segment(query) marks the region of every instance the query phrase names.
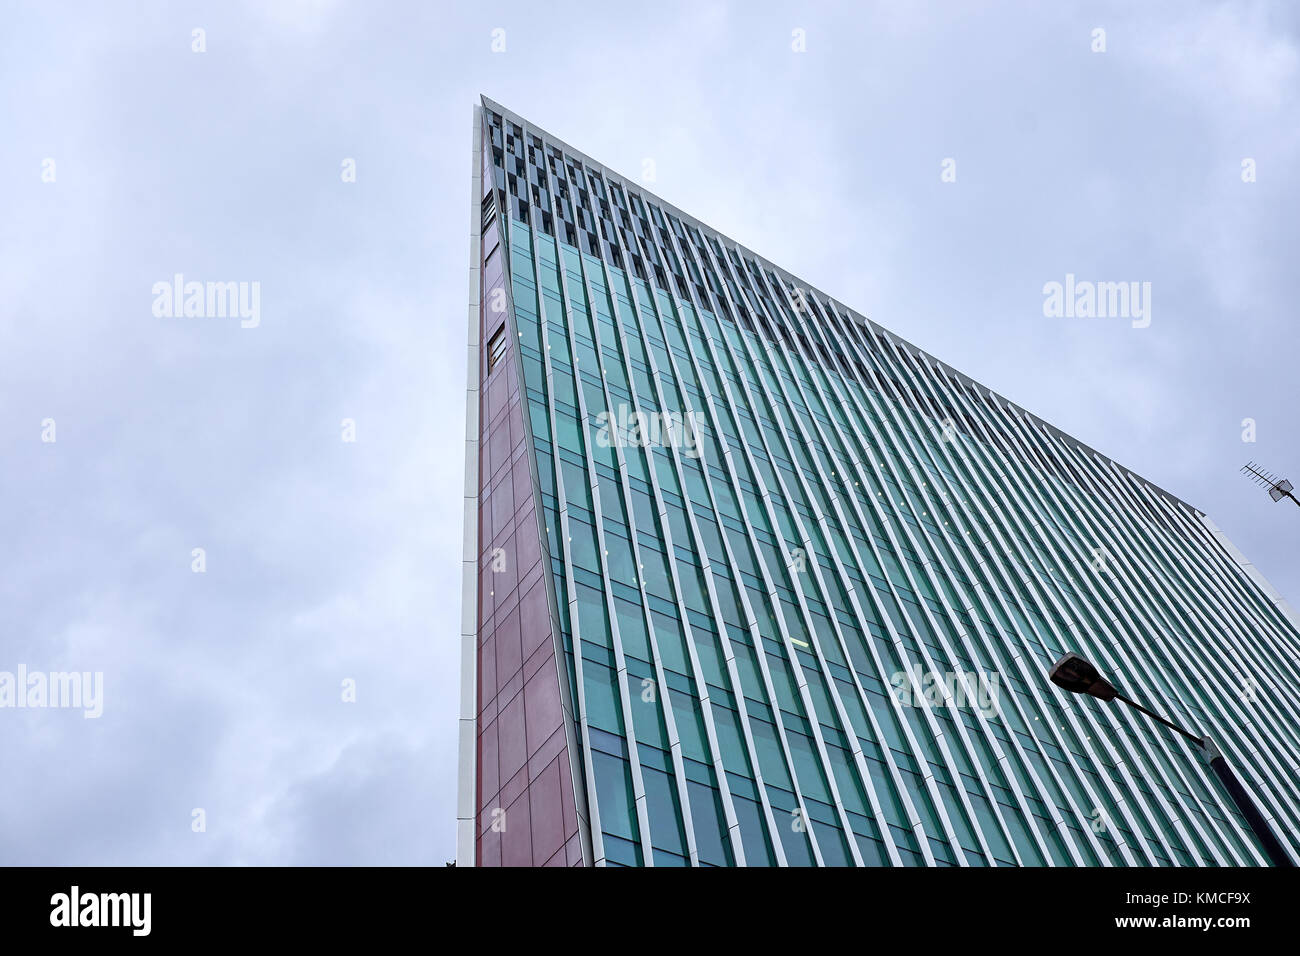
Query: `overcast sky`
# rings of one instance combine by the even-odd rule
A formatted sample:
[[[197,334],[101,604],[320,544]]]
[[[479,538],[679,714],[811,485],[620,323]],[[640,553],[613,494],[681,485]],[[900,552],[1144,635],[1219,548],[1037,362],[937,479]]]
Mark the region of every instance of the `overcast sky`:
[[[1295,403],[1300,54],[1294,6],[1250,3],[946,3],[349,3],[4,3],[0,22],[0,670],[103,672],[102,711],[0,708],[0,863],[440,863],[453,857],[470,117],[482,92],[618,171],[637,178],[653,159],[657,194],[1210,514],[1292,603],[1300,601],[1299,515],[1236,474],[1248,458],[1300,480]],[[1044,316],[1044,285],[1070,274],[1080,280],[1151,282],[1151,323]],[[185,280],[259,283],[258,320],[158,316],[154,284]]]

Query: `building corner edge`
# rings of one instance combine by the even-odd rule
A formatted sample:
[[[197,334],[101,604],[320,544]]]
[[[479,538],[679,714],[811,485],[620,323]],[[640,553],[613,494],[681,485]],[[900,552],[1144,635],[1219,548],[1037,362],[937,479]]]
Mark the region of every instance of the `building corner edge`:
[[[1226,535],[1208,515],[1202,513],[1198,516],[1212,536],[1228,554],[1234,563],[1241,569],[1248,579],[1260,589],[1268,600],[1296,631],[1300,633],[1300,616],[1263,574]]]
[[[464,495],[460,648],[460,699],[459,703],[456,844],[456,866],[476,866],[476,815],[478,766],[477,741],[478,548],[479,426],[479,323],[481,254],[482,132],[482,106],[477,104],[473,107],[472,150],[472,180],[470,202],[470,254],[468,288],[467,377],[465,427],[465,491]]]

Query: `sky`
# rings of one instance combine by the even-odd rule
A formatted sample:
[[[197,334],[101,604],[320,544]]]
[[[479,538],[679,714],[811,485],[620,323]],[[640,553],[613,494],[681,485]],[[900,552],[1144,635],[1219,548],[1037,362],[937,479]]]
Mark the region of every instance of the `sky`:
[[[223,2],[0,3],[0,672],[89,674],[98,716],[81,707],[0,706],[0,864],[440,864],[453,858],[471,121],[481,93],[634,180],[661,197],[1209,514],[1288,599],[1300,603],[1299,515],[1236,473],[1248,459],[1300,481],[1294,402],[1300,147],[1300,9],[1284,3],[654,3]],[[1076,281],[1150,283],[1149,322],[1046,314],[1044,285]],[[179,273],[185,282],[240,283],[245,312],[187,317],[168,292]]]

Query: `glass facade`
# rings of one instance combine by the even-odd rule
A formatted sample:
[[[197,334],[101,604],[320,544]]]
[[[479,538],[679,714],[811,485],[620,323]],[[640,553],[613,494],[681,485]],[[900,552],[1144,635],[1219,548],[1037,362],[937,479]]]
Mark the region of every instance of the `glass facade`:
[[[1264,855],[1206,764],[1185,741],[1129,710],[1061,692],[1046,671],[1068,649],[1086,655],[1128,695],[1214,738],[1291,854],[1300,856],[1296,679],[1300,676],[1300,635],[1293,612],[1203,514],[486,99],[475,114],[474,264],[471,274],[471,378],[462,734],[460,863],[577,865],[1075,866],[1262,865]],[[503,673],[499,630],[519,623],[509,658],[521,679]],[[499,498],[500,464],[511,470],[507,503]],[[525,741],[507,764],[504,741]]]

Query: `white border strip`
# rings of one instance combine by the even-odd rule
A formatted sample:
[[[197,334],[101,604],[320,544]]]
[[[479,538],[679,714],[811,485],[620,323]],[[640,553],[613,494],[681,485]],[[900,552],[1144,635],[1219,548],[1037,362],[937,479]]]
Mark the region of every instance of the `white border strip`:
[[[465,489],[463,523],[463,566],[460,653],[460,686],[456,856],[457,866],[475,866],[475,832],[477,789],[477,554],[478,550],[479,354],[482,171],[481,140],[481,107],[476,105],[473,114],[472,156],[473,165],[470,207],[470,241],[465,458]]]

